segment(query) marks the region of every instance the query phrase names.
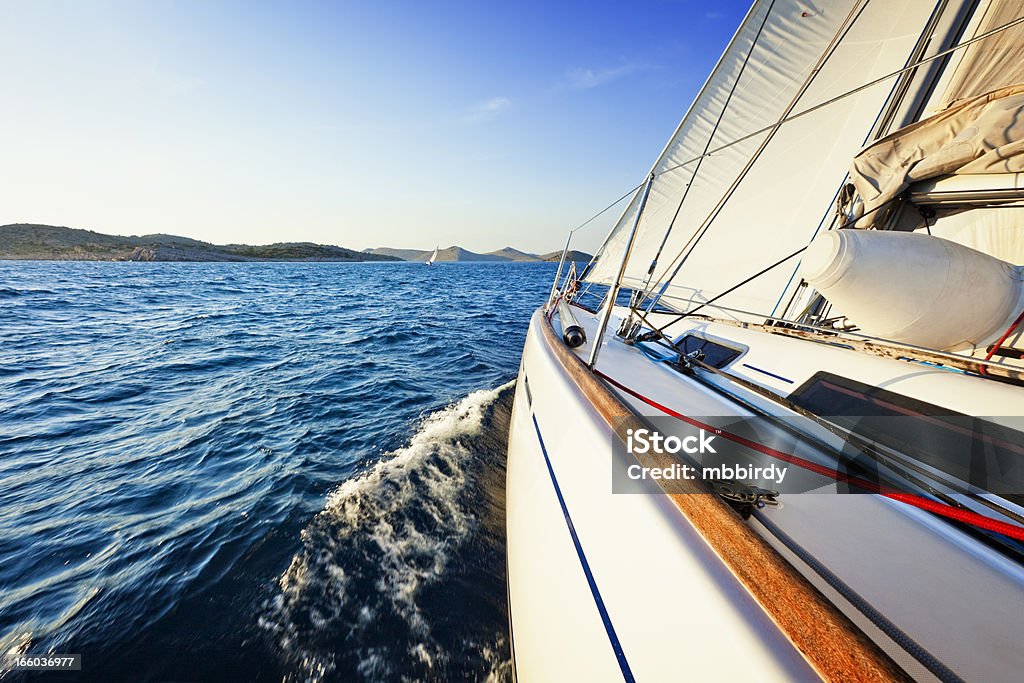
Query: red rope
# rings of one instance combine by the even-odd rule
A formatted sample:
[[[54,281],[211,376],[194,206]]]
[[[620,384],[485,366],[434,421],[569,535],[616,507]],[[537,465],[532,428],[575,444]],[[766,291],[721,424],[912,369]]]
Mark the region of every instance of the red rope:
[[[1011,325],[991,348],[984,359],[985,363],[990,360],[996,352],[1017,327],[1024,321],[1024,310]],[[979,368],[979,373],[988,376],[987,368],[987,364],[982,364]]]
[[[798,456],[785,453],[707,424],[678,412],[634,391],[598,370],[594,369],[594,373],[619,389],[664,413],[698,428],[713,432],[718,436],[771,457],[788,462],[830,478],[849,483],[866,491],[880,494],[886,497],[959,522],[997,533],[1024,542],[1024,528],[1004,522],[967,510],[956,508],[927,498],[882,487],[873,482],[854,477]]]

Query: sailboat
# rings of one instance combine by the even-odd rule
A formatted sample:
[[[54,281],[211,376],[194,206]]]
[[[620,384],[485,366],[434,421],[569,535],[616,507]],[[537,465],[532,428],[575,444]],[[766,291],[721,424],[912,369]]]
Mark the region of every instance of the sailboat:
[[[532,315],[517,383],[507,461],[507,565],[512,657],[518,681],[813,680],[1018,681],[1024,665],[1024,337],[1024,3],[1014,0],[756,0],[652,168],[638,183],[594,258],[578,275],[559,265],[548,302]]]
[[[433,265],[437,258],[439,250],[439,246],[436,246],[431,255],[426,262],[427,266]]]

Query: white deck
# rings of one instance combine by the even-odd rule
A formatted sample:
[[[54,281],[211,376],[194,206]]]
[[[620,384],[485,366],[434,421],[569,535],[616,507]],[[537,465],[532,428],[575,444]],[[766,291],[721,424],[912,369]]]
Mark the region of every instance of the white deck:
[[[665,496],[611,494],[612,435],[544,347],[534,321],[526,345],[510,436],[508,470],[508,548],[510,596],[516,667],[520,681],[569,680],[624,680],[622,660],[617,659],[583,567],[587,565],[634,680],[815,680],[815,674]],[[967,681],[1016,681],[1024,667],[1024,649],[1017,646],[1024,624],[1024,573],[1020,566],[928,514],[876,495],[783,495],[781,508],[769,511],[770,518],[921,645]],[[726,326],[698,323],[712,334],[750,347],[729,370],[785,394],[822,368],[968,414],[1024,415],[1024,393],[1018,388],[916,364],[872,358],[833,347]],[[737,406],[609,336],[597,364],[604,372],[660,403],[691,416],[736,414]],[[887,647],[894,658],[917,679],[932,679],[918,663]],[[592,316],[576,309],[578,320],[591,339],[597,324]],[[578,540],[578,552],[555,491],[553,473]],[[657,415],[657,411],[629,396],[622,396],[642,414]],[[550,473],[538,437],[538,427],[551,464]],[[847,612],[859,625],[866,622],[855,611]],[[586,359],[589,343],[576,351]],[[793,381],[781,381],[750,366]]]

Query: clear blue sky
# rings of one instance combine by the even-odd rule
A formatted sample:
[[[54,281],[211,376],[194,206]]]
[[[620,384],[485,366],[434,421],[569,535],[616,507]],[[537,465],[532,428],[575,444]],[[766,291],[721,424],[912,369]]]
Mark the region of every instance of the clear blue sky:
[[[485,251],[508,245],[539,252],[560,249],[565,232],[641,180],[741,20],[747,1],[523,2],[182,2],[0,1],[0,93],[0,222],[42,222],[120,234],[168,232],[216,242],[262,243],[305,240],[361,248],[376,246],[431,248],[438,243]],[[608,226],[606,222],[580,234],[582,248],[594,248]]]

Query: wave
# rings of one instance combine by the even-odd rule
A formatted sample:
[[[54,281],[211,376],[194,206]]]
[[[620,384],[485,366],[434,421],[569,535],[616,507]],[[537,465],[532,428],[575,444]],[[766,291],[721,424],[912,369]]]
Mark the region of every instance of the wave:
[[[504,542],[504,475],[507,432],[513,392],[513,382],[494,390],[474,392],[459,402],[425,418],[409,445],[386,456],[360,475],[343,483],[329,495],[326,505],[301,533],[302,547],[278,582],[279,591],[268,603],[260,622],[285,670],[285,681],[372,680],[511,680],[506,625]]]
[[[5,286],[0,286],[0,298],[12,298],[27,295],[51,295],[55,293],[54,290],[38,288],[27,288],[21,289]]]

